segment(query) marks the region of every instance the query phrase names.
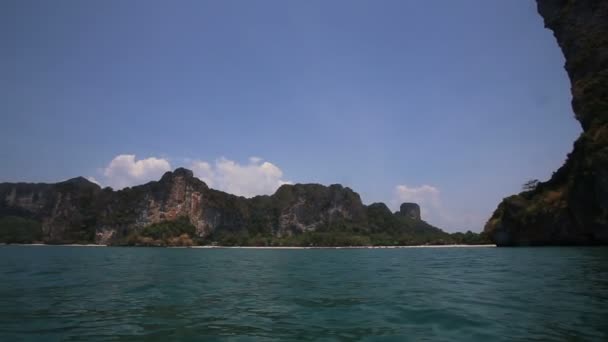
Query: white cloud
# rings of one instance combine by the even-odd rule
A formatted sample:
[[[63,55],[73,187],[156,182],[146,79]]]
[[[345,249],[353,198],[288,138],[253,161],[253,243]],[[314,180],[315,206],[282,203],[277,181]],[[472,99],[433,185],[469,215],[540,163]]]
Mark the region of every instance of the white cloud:
[[[101,186],[101,184],[97,181],[95,177],[90,176],[85,178],[87,179],[87,180],[91,182]]]
[[[259,157],[253,156],[249,158],[250,163],[255,164],[257,164],[264,160],[263,159]]]
[[[213,188],[215,185],[214,179],[215,173],[212,166],[208,162],[200,161],[192,161],[190,166],[195,176],[205,182],[208,186]]]
[[[221,158],[212,163],[200,160],[189,159],[186,167],[191,169],[196,176],[212,188],[247,197],[274,193],[279,186],[292,183],[283,179],[283,171],[277,166],[259,157],[250,157],[245,165],[225,158]],[[167,171],[173,170],[168,159],[152,157],[137,160],[135,155],[123,154],[117,156],[104,168],[100,170],[100,181],[92,177],[87,178],[93,182],[118,189],[130,186],[139,185],[152,180],[158,180]]]
[[[283,179],[283,172],[279,167],[258,157],[250,157],[248,164],[243,164],[224,158],[217,159],[213,165],[203,161],[194,161],[190,166],[197,177],[204,181],[211,187],[233,194],[248,197],[274,193],[278,187],[284,184],[292,183]]]
[[[482,228],[486,218],[482,215],[461,210],[456,210],[447,207],[442,203],[440,190],[436,187],[429,185],[424,185],[416,187],[412,187],[405,185],[398,185],[395,187],[393,199],[391,203],[397,211],[400,204],[404,202],[411,202],[418,203],[421,208],[422,219],[447,231],[460,231],[469,229],[474,231],[478,231]]]
[[[252,156],[243,164],[222,157],[211,163],[202,160],[188,159],[183,160],[196,176],[212,188],[247,197],[274,193],[280,185],[293,183],[283,178],[283,172],[278,166],[259,157]],[[422,218],[426,221],[448,231],[461,231],[465,229],[479,231],[487,219],[486,215],[470,210],[449,206],[443,204],[441,191],[436,187],[431,185],[411,186],[403,184],[395,186],[390,206],[396,211],[402,202],[414,202],[420,205]],[[173,169],[168,159],[152,157],[137,160],[135,155],[122,154],[116,156],[107,166],[99,171],[99,177],[86,177],[90,181],[103,186],[110,186],[116,189],[142,184],[146,182],[159,179],[166,172]]]
[[[417,187],[409,187],[406,185],[397,185],[395,189],[396,199],[400,202],[411,202],[418,203],[421,207],[421,209],[424,213],[424,208],[432,207],[436,207],[440,206],[440,191],[436,187],[428,185],[424,185]]]
[[[141,184],[153,180],[157,180],[167,171],[171,170],[171,166],[168,160],[161,158],[152,157],[144,159],[137,160],[135,155],[122,154],[115,157],[103,171],[104,182],[103,183],[116,189],[121,189],[125,187]]]

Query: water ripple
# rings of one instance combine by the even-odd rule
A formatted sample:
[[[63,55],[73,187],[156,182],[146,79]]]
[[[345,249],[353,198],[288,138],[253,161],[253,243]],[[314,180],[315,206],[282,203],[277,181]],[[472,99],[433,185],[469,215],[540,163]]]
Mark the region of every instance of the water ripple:
[[[472,249],[310,250],[237,250],[43,247],[3,246],[0,250],[0,340],[132,341],[201,340],[305,340],[486,341],[536,340],[541,341],[590,340],[608,341],[608,250],[604,248]]]

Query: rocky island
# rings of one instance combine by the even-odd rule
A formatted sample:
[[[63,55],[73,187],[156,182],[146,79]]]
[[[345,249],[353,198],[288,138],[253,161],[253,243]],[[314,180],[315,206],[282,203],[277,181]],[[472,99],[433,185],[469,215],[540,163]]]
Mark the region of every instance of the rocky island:
[[[26,243],[39,242],[51,244],[82,243],[149,246],[183,246],[209,244],[251,246],[343,246],[483,243],[483,238],[472,232],[449,234],[421,220],[419,205],[405,202],[395,214],[383,202],[365,206],[356,192],[337,184],[326,186],[315,184],[282,185],[272,196],[240,197],[210,188],[186,169],[180,167],[174,171],[165,173],[160,180],[116,191],[101,187],[81,177],[54,184],[12,183],[0,183],[0,243]]]

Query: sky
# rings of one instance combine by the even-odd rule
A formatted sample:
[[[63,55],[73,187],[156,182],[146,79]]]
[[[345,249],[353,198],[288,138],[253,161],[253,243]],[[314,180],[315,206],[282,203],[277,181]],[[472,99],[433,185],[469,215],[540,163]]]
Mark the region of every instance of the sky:
[[[357,191],[365,204],[382,201],[395,210],[404,200],[421,203],[423,219],[448,231],[480,231],[502,198],[518,192],[527,179],[547,179],[564,161],[581,129],[572,114],[568,77],[563,69],[564,59],[550,31],[545,29],[533,1],[475,0],[362,1],[346,0],[275,1],[154,1],[63,1],[3,0],[0,7],[0,182],[54,182],[82,175],[106,187],[121,188],[157,179],[166,171],[183,165],[214,188],[245,196],[273,193],[282,183],[340,183]]]

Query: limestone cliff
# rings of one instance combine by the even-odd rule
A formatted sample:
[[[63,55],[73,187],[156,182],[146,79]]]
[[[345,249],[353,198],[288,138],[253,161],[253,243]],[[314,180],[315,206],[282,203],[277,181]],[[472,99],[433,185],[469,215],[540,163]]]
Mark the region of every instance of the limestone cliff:
[[[398,214],[404,216],[409,217],[416,220],[421,220],[420,206],[418,204],[414,203],[402,203],[399,210]]]
[[[137,233],[166,222],[186,223],[193,229],[188,233],[196,236],[185,236],[179,241],[187,241],[191,238],[219,240],[232,236],[290,237],[309,232],[327,232],[351,234],[389,234],[403,236],[421,236],[425,238],[448,238],[448,234],[420,220],[419,208],[415,203],[402,206],[401,213],[394,214],[383,204],[363,205],[359,195],[349,188],[336,184],[329,186],[310,184],[283,185],[272,196],[258,196],[249,199],[232,195],[209,188],[204,182],[193,176],[190,170],[179,168],[172,172],[165,173],[160,180],[116,191],[109,188],[103,189],[83,178],[77,178],[54,184],[0,183],[0,243],[4,235],[6,242],[93,243],[107,244],[118,243]]]
[[[21,217],[38,222],[43,235],[48,242],[73,242],[90,241],[94,239],[97,214],[97,202],[102,191],[99,186],[81,177],[68,180],[67,181],[53,184],[5,183],[0,183],[0,217],[14,216]]]
[[[550,180],[541,183],[534,189],[504,199],[486,225],[485,230],[498,245],[585,245],[608,244],[608,0],[538,0],[538,10],[548,28],[552,30],[566,59],[565,68],[571,81],[572,107],[583,129],[564,165],[554,173]]]

